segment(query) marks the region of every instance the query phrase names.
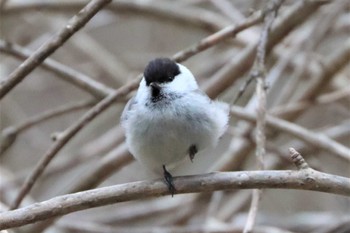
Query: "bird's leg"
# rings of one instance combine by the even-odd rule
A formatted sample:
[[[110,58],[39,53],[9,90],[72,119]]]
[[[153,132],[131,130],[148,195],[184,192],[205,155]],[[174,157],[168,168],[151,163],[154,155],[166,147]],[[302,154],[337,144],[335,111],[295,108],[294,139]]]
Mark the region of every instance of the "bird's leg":
[[[193,160],[195,156],[195,155],[198,151],[197,146],[193,144],[189,147],[188,151],[191,162],[193,162]]]
[[[165,165],[163,165],[163,171],[165,182],[167,185],[170,192],[172,196],[173,197],[175,193],[176,190],[174,185],[173,184],[173,177],[166,169]]]

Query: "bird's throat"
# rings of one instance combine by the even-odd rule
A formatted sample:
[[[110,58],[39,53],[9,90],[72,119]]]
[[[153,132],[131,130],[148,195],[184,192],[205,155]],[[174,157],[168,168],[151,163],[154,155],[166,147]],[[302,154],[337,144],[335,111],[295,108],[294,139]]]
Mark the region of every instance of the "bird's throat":
[[[151,87],[152,102],[157,102],[161,100],[162,98],[163,100],[163,95],[160,88],[158,87]]]
[[[158,97],[161,93],[160,88],[156,87],[152,87],[151,89],[152,97],[154,98]]]

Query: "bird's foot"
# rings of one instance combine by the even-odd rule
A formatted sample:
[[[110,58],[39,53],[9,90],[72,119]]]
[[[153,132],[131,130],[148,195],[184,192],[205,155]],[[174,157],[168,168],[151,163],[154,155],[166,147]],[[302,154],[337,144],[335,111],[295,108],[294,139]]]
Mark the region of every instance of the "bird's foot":
[[[195,155],[198,151],[197,146],[193,144],[193,145],[190,146],[188,150],[189,156],[192,163],[193,161],[193,160],[195,156]]]
[[[174,195],[176,190],[174,185],[173,182],[173,177],[166,169],[165,165],[163,165],[163,173],[165,181],[166,185],[167,184],[169,192],[170,192],[173,198]]]

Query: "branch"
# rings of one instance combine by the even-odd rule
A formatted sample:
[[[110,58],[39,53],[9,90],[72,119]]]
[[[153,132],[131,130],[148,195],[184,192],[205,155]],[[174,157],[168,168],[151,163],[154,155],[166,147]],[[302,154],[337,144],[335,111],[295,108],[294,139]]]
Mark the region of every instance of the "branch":
[[[247,47],[228,62],[225,66],[215,73],[215,75],[203,85],[203,88],[209,97],[213,98],[217,96],[233,84],[236,80],[244,75],[250,68],[253,63],[255,55],[256,49],[256,44],[251,46]],[[325,3],[318,1],[302,1],[304,2],[299,2],[291,6],[292,9],[286,14],[281,16],[282,19],[272,29],[270,34],[270,38],[267,44],[266,49],[267,55],[271,50],[275,46],[286,36],[294,29],[299,25],[305,22],[306,19],[316,12],[318,8]]]
[[[153,233],[157,232],[176,233],[206,233],[210,232],[221,233],[242,233],[243,228],[234,223],[226,223],[220,222],[220,224],[209,224],[205,225],[200,222],[196,224],[185,225],[177,226],[163,226],[164,224],[160,224],[161,226],[119,226],[116,224],[111,224],[101,223],[92,221],[86,222],[88,221],[74,219],[70,220],[66,220],[58,222],[56,226],[65,232],[73,232],[96,233],[116,232],[131,233]],[[269,233],[273,232],[278,233],[293,233],[276,227],[268,226],[261,225],[256,227],[256,232],[261,233]]]
[[[100,136],[99,137],[87,142],[77,153],[59,163],[53,164],[50,169],[45,172],[44,178],[55,176],[63,172],[85,163],[94,159],[97,159],[95,166],[99,166],[99,164],[103,162],[109,154],[117,148],[125,139],[124,133],[119,124]],[[111,161],[114,165],[119,158],[115,158],[115,160]],[[79,181],[80,181],[84,178],[80,178]],[[99,158],[103,155],[102,159]]]
[[[181,62],[194,55],[219,43],[226,39],[231,38],[235,36],[240,32],[259,23],[263,21],[263,13],[259,12],[257,12],[257,13],[248,18],[243,22],[239,24],[226,27],[219,31],[203,39],[197,43],[186,49],[177,53],[172,58],[178,62]]]
[[[317,105],[324,105],[333,103],[350,97],[350,86],[345,87],[335,91],[318,96],[316,99],[310,101],[306,100],[302,100],[298,102],[288,103],[287,105],[279,106],[274,107],[270,112],[281,117],[281,118],[285,118],[285,116],[289,114],[293,114],[295,112],[300,112],[304,111],[309,108],[313,107]]]
[[[257,80],[256,93],[258,99],[257,114],[256,149],[256,155],[258,167],[259,171],[264,169],[264,159],[266,152],[266,137],[265,133],[266,117],[266,96],[265,71],[266,73],[265,61],[267,45],[269,38],[270,30],[277,14],[277,12],[281,5],[285,1],[281,0],[271,0],[267,6],[267,12],[264,18],[264,26],[260,36],[257,48],[257,52],[256,56],[255,65],[250,78]],[[253,192],[251,204],[248,214],[248,217],[244,229],[243,233],[248,233],[252,232],[254,227],[262,192],[262,190],[256,189]]]
[[[211,32],[221,29],[229,23],[228,19],[220,14],[214,13],[211,11],[189,6],[180,8],[179,9],[180,4],[164,1],[159,1],[155,4],[151,3],[152,4],[136,0],[132,1],[130,0],[117,0],[119,1],[114,1],[106,8],[119,14],[127,14],[129,17],[132,13],[138,17],[145,16],[156,18],[160,20],[167,20],[182,25],[186,25],[198,27]],[[59,12],[57,11],[67,12],[73,10],[80,9],[86,1],[67,1],[63,2],[59,0],[57,1],[50,1],[46,2],[44,1],[28,2],[28,1],[9,4],[4,8],[4,15],[10,15],[19,14],[23,12],[27,12],[39,9],[45,9],[46,11]]]
[[[344,159],[348,162],[350,161],[350,149],[347,147],[335,141],[324,135],[319,133],[315,133],[302,127],[298,125],[267,114],[266,119],[266,124],[271,127],[283,131],[296,137],[314,146],[322,149],[327,151]],[[231,114],[235,116],[251,122],[255,122],[256,118],[255,114],[250,113],[246,111],[241,107],[233,106],[231,109]]]
[[[111,93],[114,90],[103,84],[76,70],[70,67],[56,61],[50,58],[47,58],[42,62],[41,67],[45,69],[54,73],[64,80],[88,92],[94,96],[98,98],[102,98]],[[8,54],[21,59],[28,59],[34,52],[30,50],[20,46],[16,44],[1,40],[0,41],[0,51],[4,53]]]
[[[80,29],[100,10],[107,4],[112,0],[92,0],[76,15],[69,21],[67,25],[63,28],[55,35],[38,49],[28,58],[9,75],[9,77],[0,83],[0,100],[19,83],[49,56],[54,52],[61,46],[76,32]]]
[[[292,160],[297,168],[300,170],[306,169],[310,169],[309,165],[307,163],[303,157],[302,157],[300,153],[293,148],[289,148],[290,155]]]
[[[122,144],[117,147],[104,156],[88,174],[82,175],[77,183],[73,187],[69,189],[68,193],[72,193],[86,190],[95,188],[96,187],[113,174],[118,170],[122,168],[133,161],[134,161],[134,157],[130,153],[127,148],[125,144]]]
[[[327,85],[332,79],[335,75],[337,73],[341,71],[345,66],[349,64],[350,48],[350,39],[347,39],[342,45],[342,46],[329,56],[326,61],[322,64],[322,71],[321,75],[316,79],[321,81],[317,82],[316,83],[316,84],[308,88],[308,92],[307,92],[298,100],[312,100],[316,99],[318,95]]]
[[[57,117],[66,113],[83,109],[91,106],[97,101],[82,101],[77,103],[61,106],[55,109],[51,109],[47,111],[26,120],[26,121],[19,124],[15,126],[11,126],[4,129],[2,133],[2,139],[0,143],[0,155],[9,147],[12,145],[12,144],[16,139],[19,133],[39,123],[44,122],[52,118]]]
[[[267,7],[268,11],[264,19],[264,26],[258,43],[257,52],[255,63],[255,68],[252,73],[251,77],[257,79],[256,94],[258,99],[257,120],[257,136],[256,134],[257,148],[256,155],[258,162],[258,167],[262,170],[264,166],[263,160],[265,153],[265,144],[266,140],[265,133],[266,111],[266,104],[265,71],[266,73],[265,61],[267,46],[266,48],[269,38],[269,33],[273,22],[276,16],[277,12],[279,8],[283,2],[283,0],[273,0],[269,2]]]
[[[309,190],[329,193],[350,196],[350,179],[343,177],[306,169],[307,170],[289,171],[273,171],[275,170],[256,171],[222,172],[199,175],[178,177],[174,178],[174,185],[176,186],[178,194],[185,193],[210,192],[219,190],[238,189],[254,189],[259,188],[290,189]],[[0,214],[0,230],[10,228],[17,227],[54,217],[90,208],[128,201],[160,196],[167,195],[169,191],[162,178],[157,180],[133,182],[71,194],[59,196],[52,199],[31,205],[20,209],[4,212]]]

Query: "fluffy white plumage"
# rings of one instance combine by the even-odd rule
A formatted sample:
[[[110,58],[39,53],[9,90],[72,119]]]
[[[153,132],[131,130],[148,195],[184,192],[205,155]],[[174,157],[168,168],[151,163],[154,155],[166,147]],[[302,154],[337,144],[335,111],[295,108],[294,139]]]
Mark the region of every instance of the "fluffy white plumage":
[[[189,154],[190,147],[194,145],[199,152],[208,147],[214,147],[227,128],[229,117],[229,108],[228,104],[217,101],[213,101],[204,93],[198,89],[197,83],[193,75],[185,66],[173,62],[168,59],[156,59],[150,63],[146,69],[145,73],[135,97],[129,101],[123,112],[121,119],[125,131],[127,144],[130,151],[137,160],[143,165],[161,175],[163,164],[169,170],[175,167]],[[168,79],[164,76],[175,76]],[[168,70],[177,70],[177,71],[171,72]]]

